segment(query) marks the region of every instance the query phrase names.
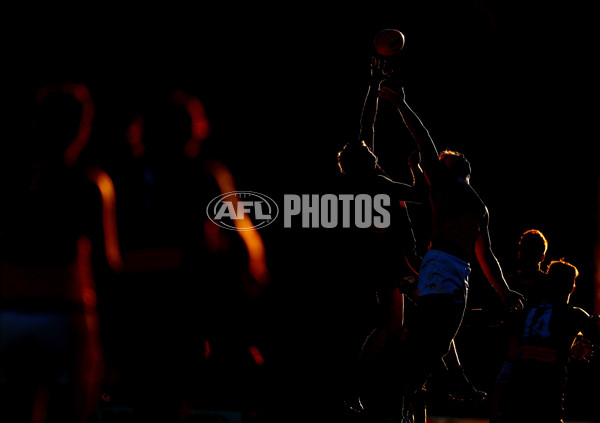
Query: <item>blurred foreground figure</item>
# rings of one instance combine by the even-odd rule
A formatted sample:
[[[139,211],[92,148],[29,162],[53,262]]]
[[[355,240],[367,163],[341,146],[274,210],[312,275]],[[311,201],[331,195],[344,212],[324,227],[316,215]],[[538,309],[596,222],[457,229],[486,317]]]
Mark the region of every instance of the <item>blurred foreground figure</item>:
[[[244,230],[226,230],[207,218],[207,207],[213,199],[238,189],[232,171],[217,157],[221,139],[215,136],[203,103],[193,92],[168,87],[151,93],[152,97],[132,107],[126,134],[129,147],[116,164],[114,175],[119,205],[119,232],[124,261],[121,284],[108,301],[114,304],[110,311],[110,349],[107,354],[107,362],[115,372],[113,398],[132,406],[136,422],[158,421],[162,423],[185,421],[194,410],[232,410],[254,413],[261,389],[257,388],[263,363],[257,339],[259,335],[256,324],[257,298],[269,282],[265,244],[246,213],[236,221]],[[231,203],[236,211],[238,198],[234,197]]]
[[[100,346],[97,308],[96,283],[120,270],[122,266],[115,226],[115,195],[110,177],[100,169],[81,167],[76,160],[89,138],[94,108],[88,89],[82,84],[64,83],[39,89],[33,109],[31,130],[20,139],[14,139],[13,152],[3,157],[1,188],[2,200],[0,227],[0,422],[85,422],[96,409],[103,367],[102,352]]]

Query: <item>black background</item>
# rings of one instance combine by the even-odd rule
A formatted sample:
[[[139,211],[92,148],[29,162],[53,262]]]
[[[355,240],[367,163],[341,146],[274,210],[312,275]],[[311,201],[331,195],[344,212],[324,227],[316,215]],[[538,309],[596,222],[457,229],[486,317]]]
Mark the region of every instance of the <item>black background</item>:
[[[134,111],[142,107],[160,114],[162,102],[173,89],[183,89],[202,100],[213,130],[206,147],[230,167],[239,190],[253,190],[281,201],[283,194],[330,193],[338,188],[336,153],[345,143],[357,137],[359,116],[368,82],[373,37],[382,28],[398,28],[406,35],[406,46],[398,58],[393,84],[405,86],[409,103],[425,123],[438,147],[463,151],[473,164],[472,184],[490,209],[492,248],[509,274],[520,234],[529,228],[541,229],[549,240],[549,259],[565,257],[582,272],[572,302],[593,312],[594,248],[596,233],[597,166],[596,87],[597,26],[590,5],[577,2],[395,2],[359,3],[338,8],[296,3],[265,5],[98,6],[6,11],[7,28],[3,37],[4,99],[9,101],[7,143],[18,143],[35,89],[44,84],[66,79],[87,84],[96,107],[94,131],[83,159],[106,169],[118,187],[127,170],[122,159],[126,146],[125,131]],[[355,281],[344,259],[351,244],[344,230],[282,228],[281,220],[262,230],[272,281],[255,302],[261,327],[258,332],[268,374],[259,384],[280,413],[303,414],[319,409],[336,409],[348,367],[365,333],[369,311],[365,304],[363,281]],[[400,180],[406,177],[405,159],[410,143],[397,113],[381,103],[374,149],[383,167]],[[462,336],[463,364],[480,386],[488,388],[499,367],[493,331],[466,327]],[[495,309],[497,299],[476,269],[473,276],[471,306]],[[583,383],[574,387],[584,417],[597,410],[585,403],[599,392],[583,390]],[[453,410],[463,414],[486,414],[483,408]],[[598,372],[598,364],[585,368],[581,373]]]

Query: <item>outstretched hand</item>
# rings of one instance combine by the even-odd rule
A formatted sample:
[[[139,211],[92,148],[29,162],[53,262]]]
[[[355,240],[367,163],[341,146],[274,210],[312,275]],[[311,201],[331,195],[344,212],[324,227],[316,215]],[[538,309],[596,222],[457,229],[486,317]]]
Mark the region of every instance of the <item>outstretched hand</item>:
[[[587,339],[582,337],[576,339],[571,348],[570,353],[570,358],[588,363],[590,363],[594,355],[594,345]]]
[[[393,69],[389,67],[389,63],[384,59],[372,57],[371,62],[371,82],[374,84],[379,84],[384,81],[388,79],[393,74]]]

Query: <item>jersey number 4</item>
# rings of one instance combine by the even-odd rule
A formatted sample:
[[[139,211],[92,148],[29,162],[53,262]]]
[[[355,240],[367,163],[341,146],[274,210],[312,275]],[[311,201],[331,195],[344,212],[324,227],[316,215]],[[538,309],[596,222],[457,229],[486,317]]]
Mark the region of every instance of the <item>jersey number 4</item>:
[[[549,338],[550,334],[549,325],[552,312],[552,307],[543,304],[538,307],[532,308],[528,314],[526,319],[523,336],[526,339],[530,337]]]

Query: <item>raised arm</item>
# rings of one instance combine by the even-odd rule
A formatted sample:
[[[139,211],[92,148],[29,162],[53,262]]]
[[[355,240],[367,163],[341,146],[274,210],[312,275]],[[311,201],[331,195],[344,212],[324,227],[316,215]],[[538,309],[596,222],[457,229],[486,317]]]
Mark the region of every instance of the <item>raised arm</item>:
[[[378,101],[379,97],[378,93],[382,82],[388,78],[391,74],[391,70],[387,69],[385,61],[376,58],[372,58],[371,65],[371,71],[369,84],[361,113],[359,137],[358,141],[363,142],[373,151],[374,149],[374,129],[378,106]]]
[[[489,214],[486,207],[485,215],[481,227],[480,234],[476,241],[475,250],[478,261],[484,274],[494,289],[499,295],[502,302],[509,311],[514,311],[522,309],[523,305],[523,296],[519,293],[510,289],[505,279],[500,265],[495,255],[492,251],[488,228]]]
[[[373,57],[370,65],[371,71],[367,92],[361,112],[359,136],[356,141],[348,142],[338,154],[338,164],[342,173],[355,176],[371,174],[378,168],[377,159],[373,151],[374,143],[375,124],[378,106],[378,93],[381,83],[391,75],[391,70],[387,69],[385,61]]]
[[[417,145],[421,154],[421,161],[424,173],[429,181],[434,173],[438,162],[438,151],[427,129],[414,111],[410,108],[406,102],[404,90],[399,91],[395,91],[387,87],[382,87],[379,91],[379,96],[392,103],[396,106],[407,128],[411,134]]]

